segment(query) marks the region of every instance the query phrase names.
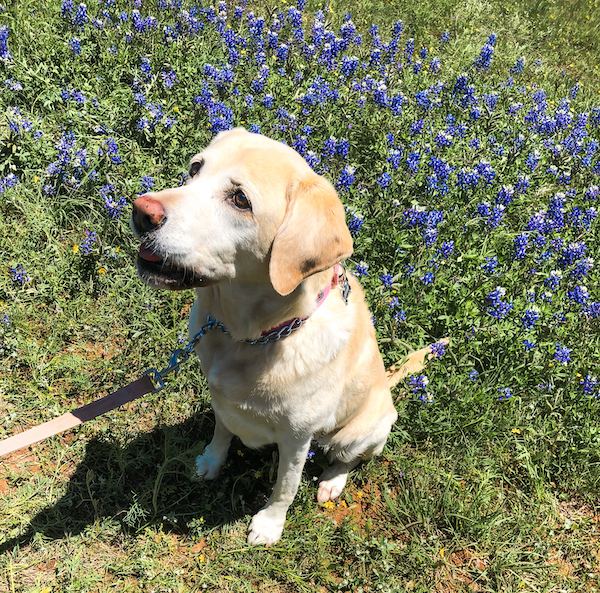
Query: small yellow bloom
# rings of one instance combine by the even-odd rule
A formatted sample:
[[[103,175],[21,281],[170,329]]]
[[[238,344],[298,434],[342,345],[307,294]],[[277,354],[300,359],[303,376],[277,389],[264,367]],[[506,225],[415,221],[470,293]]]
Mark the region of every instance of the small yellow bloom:
[[[199,559],[200,563],[204,563],[205,562],[205,558],[204,554],[200,554]]]
[[[98,270],[99,274],[103,274],[102,275],[106,274],[106,270],[105,268],[101,268]]]
[[[442,558],[444,558],[445,550],[445,548],[442,548],[439,553]]]
[[[179,112],[179,109],[176,105],[173,110],[176,112]]]
[[[238,456],[243,457],[244,455],[244,454],[241,450],[237,450],[237,452]]]
[[[75,244],[77,245],[74,245],[72,249],[73,251],[73,253],[77,253],[79,250],[79,245]]]
[[[513,428],[511,432],[516,434],[520,434],[521,433],[520,429],[516,428]]]
[[[332,509],[335,508],[335,503],[334,505],[333,501],[329,500],[330,501],[326,501],[323,506],[328,509]]]
[[[34,177],[34,182],[37,182],[39,179],[39,177],[37,176]]]
[[[359,499],[362,498],[363,494],[362,491],[358,491],[357,494],[357,496]]]

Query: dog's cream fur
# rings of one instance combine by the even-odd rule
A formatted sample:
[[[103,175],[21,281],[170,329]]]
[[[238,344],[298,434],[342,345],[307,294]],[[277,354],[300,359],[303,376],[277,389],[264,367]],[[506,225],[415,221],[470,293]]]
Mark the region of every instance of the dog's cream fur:
[[[154,228],[142,230],[133,222],[134,230],[154,256],[156,274],[144,274],[145,261],[137,260],[141,276],[153,286],[167,288],[197,287],[197,298],[190,318],[190,335],[194,335],[210,315],[225,324],[228,334],[213,330],[203,337],[196,349],[209,385],[216,422],[214,437],[197,461],[197,474],[205,479],[214,479],[225,462],[232,437],[236,434],[247,446],[256,448],[276,442],[279,450],[278,478],[269,501],[251,520],[248,543],[270,545],[281,537],[287,510],[295,496],[312,439],[316,439],[327,452],[332,465],[320,477],[317,496],[319,503],[337,498],[342,491],[349,471],[361,461],[381,452],[397,415],[389,388],[407,374],[421,369],[429,348],[413,353],[406,362],[386,374],[376,341],[373,325],[360,284],[350,276],[351,293],[347,304],[336,286],[319,308],[316,295],[332,282],[334,265],[352,253],[352,240],[345,223],[344,210],[331,184],[314,173],[301,156],[284,144],[238,129],[222,133],[191,162],[203,164],[184,186],[148,194],[142,208],[159,203],[165,218]],[[245,342],[291,318],[310,316],[300,329],[278,342],[252,345]],[[243,191],[252,208],[242,208],[231,198],[234,191]]]

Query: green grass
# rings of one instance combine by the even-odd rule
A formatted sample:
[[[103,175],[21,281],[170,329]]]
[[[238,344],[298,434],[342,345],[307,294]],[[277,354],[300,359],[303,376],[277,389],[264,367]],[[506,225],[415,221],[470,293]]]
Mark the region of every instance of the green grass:
[[[532,213],[547,206],[549,195],[559,190],[546,178],[535,179],[535,194],[523,198],[505,226],[494,232],[477,222],[463,229],[463,211],[492,196],[483,190],[473,197],[429,195],[422,177],[394,173],[387,164],[385,132],[392,130],[408,145],[407,127],[420,115],[411,97],[435,79],[421,82],[406,69],[391,76],[390,90],[410,96],[401,123],[373,108],[358,115],[349,100],[306,116],[320,142],[332,134],[341,139],[353,122],[350,153],[362,188],[340,193],[349,210],[365,216],[350,267],[367,260],[371,273],[364,280],[386,363],[447,334],[453,339],[448,353],[427,370],[435,403],[425,407],[404,383],[394,393],[400,415],[383,455],[355,470],[339,503],[316,504],[316,480],[326,461],[319,455],[310,461],[280,542],[268,549],[247,547],[245,534],[251,516],[268,498],[277,464],[275,448],[252,452],[235,440],[226,467],[216,483],[193,480],[193,461],[212,436],[213,420],[205,380],[194,360],[161,392],[2,460],[0,467],[0,592],[135,591],[345,591],[442,592],[467,591],[594,591],[600,588],[597,493],[600,482],[600,435],[597,400],[580,394],[578,379],[597,371],[598,321],[582,321],[579,310],[566,307],[568,325],[554,327],[549,304],[535,337],[539,349],[525,354],[517,319],[527,305],[526,291],[532,281],[524,264],[511,263],[513,240]],[[155,292],[138,282],[133,264],[137,247],[127,226],[128,206],[120,220],[109,218],[97,190],[110,182],[130,203],[147,173],[160,189],[178,183],[190,156],[212,138],[206,114],[189,100],[201,92],[197,74],[202,64],[224,60],[224,49],[209,35],[164,47],[161,28],[130,44],[123,39],[125,27],[80,33],[60,15],[60,1],[11,3],[0,14],[0,24],[10,27],[8,46],[14,57],[0,66],[0,180],[13,171],[21,183],[0,194],[0,314],[11,321],[0,328],[0,439],[52,418],[128,383],[150,366],[163,367],[184,333],[194,294]],[[600,104],[598,7],[592,2],[365,2],[332,1],[327,23],[337,27],[349,11],[367,41],[371,22],[379,24],[383,39],[397,18],[405,21],[401,49],[409,37],[443,59],[439,78],[453,85],[458,73],[470,71],[479,93],[500,89],[516,59],[526,56],[521,85],[544,88],[556,104],[578,82],[583,84],[573,108],[580,112]],[[413,202],[447,213],[438,241],[455,239],[457,256],[442,269],[432,290],[401,276],[405,263],[424,273],[436,249],[424,247],[418,230],[402,227],[400,213]],[[143,91],[179,121],[171,130],[158,126],[151,134],[137,131],[134,123],[146,112],[132,100],[131,88],[142,55],[152,58],[155,79]],[[59,181],[45,172],[58,155],[55,143],[70,129],[76,131],[77,149],[87,148],[89,164],[77,184],[70,183],[73,165]],[[498,282],[509,288],[517,312],[512,320],[492,321],[479,306]],[[251,112],[230,97],[236,124],[261,123],[266,134],[275,116],[261,108]],[[472,63],[491,32],[499,36],[490,72],[474,75]],[[493,164],[511,184],[537,139],[529,136],[524,154]],[[15,105],[43,134],[40,139],[8,129]],[[589,256],[599,258],[596,225],[587,232],[568,230],[565,241],[587,240]],[[460,169],[484,158],[462,143],[448,153]],[[286,81],[266,87],[292,111],[296,86]],[[490,135],[521,129],[505,116],[484,118]],[[111,164],[101,124],[112,128],[124,164]],[[394,291],[400,296],[408,321],[395,324],[386,306]],[[559,366],[552,357],[556,340],[573,346],[572,364]],[[167,93],[157,72],[173,68],[186,83]],[[499,256],[502,279],[488,278],[479,270],[487,256]],[[581,193],[599,178],[574,167],[573,183]],[[84,106],[60,98],[62,88],[79,89],[88,99]],[[291,3],[254,3],[267,20]],[[394,175],[393,186],[383,192],[374,181],[386,169]],[[82,39],[83,55],[75,59],[67,43],[75,35]],[[377,277],[387,269],[395,276],[395,285],[387,291]],[[21,264],[30,278],[23,284],[14,281],[11,269]],[[516,396],[499,406],[497,388],[511,387]],[[98,235],[88,254],[82,248],[87,231]],[[18,79],[24,90],[11,92],[3,80]],[[344,163],[334,162],[328,175],[335,182]],[[309,77],[314,64],[293,58]],[[586,283],[592,294],[598,285],[595,270]],[[160,15],[155,3],[146,3],[143,13]],[[439,46],[442,32],[451,32],[449,45]],[[536,388],[544,380],[553,384],[547,393]],[[56,185],[56,196],[47,196],[44,185]],[[476,383],[467,377],[475,367],[480,373]],[[133,7],[121,1],[113,14]],[[321,7],[308,1],[307,16]],[[292,143],[294,133],[276,136]]]

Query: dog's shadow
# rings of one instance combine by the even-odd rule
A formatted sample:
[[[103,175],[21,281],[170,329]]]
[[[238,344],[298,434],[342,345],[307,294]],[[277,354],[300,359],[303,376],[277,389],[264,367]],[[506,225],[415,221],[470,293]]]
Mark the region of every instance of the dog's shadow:
[[[239,440],[234,438],[226,464],[217,480],[206,482],[194,478],[195,457],[201,453],[212,436],[214,417],[209,413],[201,413],[180,424],[156,427],[152,432],[139,434],[125,444],[109,433],[101,437],[95,437],[87,443],[84,457],[70,478],[65,492],[56,502],[37,513],[31,520],[23,533],[0,544],[0,554],[26,545],[38,534],[51,539],[60,539],[79,534],[91,526],[108,521],[117,522],[124,533],[134,533],[146,525],[159,524],[180,534],[200,529],[205,532],[254,513],[264,504],[271,490],[276,469],[276,447],[253,451],[244,447]]]

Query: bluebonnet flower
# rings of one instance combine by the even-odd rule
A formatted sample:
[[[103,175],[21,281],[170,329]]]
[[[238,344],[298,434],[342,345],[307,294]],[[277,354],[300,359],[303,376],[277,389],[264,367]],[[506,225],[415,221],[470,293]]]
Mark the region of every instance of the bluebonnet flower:
[[[581,280],[585,276],[587,276],[590,271],[594,266],[594,259],[587,257],[589,258],[583,258],[573,264],[573,266],[569,272],[569,277],[574,280]]]
[[[495,290],[489,292],[486,301],[488,314],[493,317],[500,320],[505,318],[514,306],[513,304],[502,300],[506,294],[506,290],[498,285]]]
[[[78,246],[80,251],[83,255],[89,255],[95,246],[98,240],[97,234],[95,231],[91,232],[89,231],[85,231],[85,238],[83,242]]]
[[[9,188],[15,187],[19,182],[18,178],[13,173],[9,173],[5,178],[0,178],[0,195],[4,193],[8,187]]]
[[[339,189],[343,190],[347,190],[351,187],[354,182],[355,178],[355,168],[347,164],[342,171],[336,185]]]
[[[359,64],[359,60],[357,57],[344,55],[340,66],[340,70],[344,76],[348,78],[354,76],[358,68]]]
[[[363,277],[368,275],[368,271],[369,267],[367,263],[363,261],[362,261],[358,263],[360,264],[356,264],[354,269],[357,276],[359,278]]]
[[[579,384],[579,388],[584,395],[592,395],[597,398],[600,395],[599,390],[599,383],[597,377],[592,375],[587,374],[586,376],[580,379]]]
[[[526,257],[526,253],[529,241],[529,235],[526,233],[522,233],[513,239],[513,243],[515,248],[515,259],[518,260],[522,259]]]
[[[440,68],[441,62],[439,58],[437,57],[433,57],[430,62],[429,65],[429,72],[432,74],[437,74]]]
[[[356,237],[362,228],[363,224],[364,224],[364,220],[362,215],[356,213],[352,213],[352,219],[348,222],[348,227],[352,235]]]
[[[406,164],[408,170],[412,173],[416,173],[418,172],[421,156],[419,153],[414,152],[410,152],[407,159]]]
[[[486,257],[486,263],[481,265],[481,267],[485,272],[489,274],[493,274],[498,266],[499,264],[498,258],[495,256],[491,256],[493,257]]]
[[[324,143],[323,148],[323,157],[326,159],[331,159],[335,156],[337,148],[337,139],[331,135]]]
[[[498,394],[497,399],[499,402],[503,402],[508,400],[513,397],[513,393],[511,389],[512,388],[505,387],[507,388],[498,388],[499,396]]]
[[[511,75],[512,74],[521,74],[523,71],[525,63],[525,59],[524,57],[520,57],[515,64],[510,70]]]
[[[72,20],[73,24],[83,30],[84,26],[89,22],[89,19],[86,4],[80,3],[76,10],[75,14],[73,16]]]
[[[451,241],[447,242],[443,242],[441,248],[437,251],[437,255],[442,257],[442,258],[446,259],[451,255],[453,254],[454,250],[454,241]]]
[[[81,54],[82,49],[80,41],[78,38],[73,38],[68,42],[71,49],[76,56]]]
[[[145,174],[142,178],[141,184],[142,188],[142,192],[146,192],[151,190],[150,189],[154,186],[155,182],[153,178]]]
[[[384,189],[387,188],[390,184],[391,181],[391,177],[389,173],[385,172],[377,179],[377,183]]]
[[[350,145],[348,139],[339,139],[337,143],[336,150],[337,154],[343,158],[343,159],[347,159],[349,155],[349,151]]]
[[[63,0],[62,3],[61,8],[61,12],[62,16],[66,18],[68,17],[70,20],[74,7],[73,0]]]
[[[425,123],[423,119],[419,119],[412,124],[410,130],[411,135],[420,135],[423,131]]]
[[[532,329],[536,324],[539,320],[539,310],[535,308],[525,310],[521,318],[521,324],[524,330]]]
[[[11,267],[12,279],[13,282],[22,285],[29,281],[29,276],[22,264],[19,264],[15,267]]]
[[[117,143],[113,137],[109,137],[106,141],[105,146],[106,144],[106,150],[109,157],[112,163],[116,165],[119,165],[123,162],[119,154],[119,151]]]
[[[393,282],[393,276],[389,273],[385,273],[378,278],[382,282],[383,286],[388,288],[392,286]]]
[[[529,339],[525,339],[523,342],[523,345],[526,351],[528,351],[532,350],[536,346],[534,342],[530,341]]]
[[[431,272],[427,272],[422,276],[420,278],[424,285],[428,285],[433,283],[435,279],[435,275]]]
[[[126,199],[122,196],[118,199],[113,196],[114,191],[114,187],[111,183],[102,187],[99,191],[100,195],[104,200],[104,207],[111,218],[116,219],[120,218],[122,209],[127,203]]]
[[[596,199],[600,192],[600,187],[596,185],[591,185],[586,191],[584,195],[585,199],[588,200],[592,200]]]
[[[437,342],[430,345],[431,352],[434,357],[440,358],[445,354],[446,350],[446,343],[442,341]]]
[[[396,296],[394,296],[389,299],[388,306],[388,310],[393,310],[401,306],[400,299]]]
[[[425,375],[421,375],[419,376],[411,376],[408,380],[408,385],[412,390],[415,395],[421,391],[425,391],[429,383],[429,378]]]
[[[568,348],[560,343],[558,341],[555,345],[554,359],[562,365],[566,365],[571,360],[570,355],[573,349]]]
[[[535,170],[541,158],[540,152],[536,151],[528,154],[526,162],[526,165],[532,173]]]
[[[11,78],[4,81],[4,84],[11,90],[17,92],[21,90],[23,90],[22,84],[19,82]]]
[[[143,73],[148,81],[151,79],[152,72],[152,68],[149,59],[145,57],[141,57],[141,62],[140,69]]]
[[[411,63],[414,52],[415,47],[414,46],[414,39],[410,37],[407,42],[404,49],[404,54],[408,62]]]
[[[577,285],[571,290],[567,291],[567,297],[572,301],[578,304],[585,304],[589,299],[589,293],[587,287],[581,285]]]
[[[273,107],[274,103],[274,99],[273,95],[269,94],[265,94],[263,98],[262,103],[265,108],[270,109]]]
[[[394,321],[398,322],[402,321],[406,321],[406,312],[403,310],[399,310],[401,311],[396,311],[393,316]]]
[[[401,163],[402,155],[402,149],[392,148],[390,151],[387,161],[390,163],[394,170],[398,169]]]
[[[441,36],[440,41],[440,43],[448,43],[450,39],[450,35],[449,31],[445,31]]]
[[[168,72],[163,71],[160,73],[163,80],[163,86],[167,89],[171,89],[178,80],[177,74],[172,70]]]

